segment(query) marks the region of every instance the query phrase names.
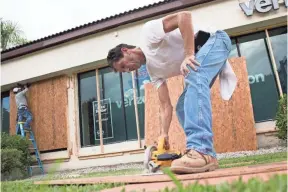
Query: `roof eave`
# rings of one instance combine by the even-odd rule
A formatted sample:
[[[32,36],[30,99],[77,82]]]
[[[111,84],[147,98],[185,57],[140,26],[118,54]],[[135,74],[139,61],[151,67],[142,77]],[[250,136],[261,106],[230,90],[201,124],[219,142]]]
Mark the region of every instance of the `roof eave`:
[[[145,19],[153,17],[175,11],[185,8],[205,3],[214,1],[216,0],[176,0],[178,1],[173,1],[143,9],[137,10],[127,14],[120,14],[120,16],[113,17],[110,19],[93,23],[92,25],[84,26],[78,29],[72,30],[62,34],[53,36],[49,38],[38,41],[34,43],[29,44],[10,50],[6,51],[2,51],[1,56],[1,62],[9,60],[34,52],[55,46],[66,42],[84,37],[93,34],[114,28],[122,25],[139,21]]]

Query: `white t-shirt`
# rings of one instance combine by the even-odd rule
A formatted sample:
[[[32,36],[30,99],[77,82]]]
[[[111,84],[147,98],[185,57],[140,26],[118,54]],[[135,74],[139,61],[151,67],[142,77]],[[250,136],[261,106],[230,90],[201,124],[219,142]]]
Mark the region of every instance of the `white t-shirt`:
[[[142,46],[140,46],[146,58],[146,67],[152,82],[158,89],[164,81],[169,78],[179,75],[181,75],[180,66],[183,61],[185,57],[184,42],[181,34],[179,28],[176,29],[166,34],[163,28],[162,18],[154,20],[145,23],[142,29],[142,37],[141,35]],[[233,93],[237,83],[236,77],[228,61],[227,62],[223,70],[219,75],[220,79],[220,91],[223,99],[229,100]],[[217,32],[214,29],[207,27],[206,28],[202,27],[193,26],[195,35],[200,29],[211,33]]]

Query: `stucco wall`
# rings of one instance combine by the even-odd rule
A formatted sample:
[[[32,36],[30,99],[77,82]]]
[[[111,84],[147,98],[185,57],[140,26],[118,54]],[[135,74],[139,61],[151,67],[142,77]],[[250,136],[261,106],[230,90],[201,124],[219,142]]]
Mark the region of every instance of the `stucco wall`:
[[[59,72],[64,73],[69,69],[77,70],[84,67],[84,65],[105,59],[107,53],[110,48],[122,42],[138,45],[140,43],[137,35],[140,33],[141,27],[144,21],[123,26],[114,29],[93,35],[55,47],[51,48],[8,61],[2,63],[1,82],[1,86],[2,90],[7,88],[14,83],[28,80],[33,81],[38,80],[47,75],[52,76]],[[261,14],[255,12],[253,16],[247,17],[241,9],[237,0],[220,0],[215,2],[206,4],[188,9],[193,12],[193,17],[196,25],[200,23],[203,24],[213,25],[213,27],[226,30],[232,33],[237,33],[252,29],[255,29],[264,25],[269,25],[273,22],[281,22],[286,19],[287,14],[287,10],[281,3],[279,11],[271,10],[269,13]],[[119,36],[114,36],[116,31]]]

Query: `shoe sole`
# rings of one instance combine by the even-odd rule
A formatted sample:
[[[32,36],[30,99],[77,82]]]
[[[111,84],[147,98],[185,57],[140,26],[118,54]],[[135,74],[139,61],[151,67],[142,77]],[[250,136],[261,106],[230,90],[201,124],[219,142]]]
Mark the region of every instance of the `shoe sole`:
[[[174,166],[170,168],[172,172],[176,173],[177,174],[182,174],[199,173],[208,172],[216,170],[219,166],[218,166],[214,164],[209,164],[202,167],[198,168],[185,167],[179,166]]]

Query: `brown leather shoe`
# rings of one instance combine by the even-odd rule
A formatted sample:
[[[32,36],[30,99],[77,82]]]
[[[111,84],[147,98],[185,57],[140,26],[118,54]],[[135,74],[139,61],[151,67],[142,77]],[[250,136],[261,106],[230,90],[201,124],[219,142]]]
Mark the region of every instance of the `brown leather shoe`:
[[[199,173],[209,171],[213,171],[219,167],[217,159],[210,156],[201,154],[201,153],[191,149],[192,150],[187,150],[185,154],[180,158],[173,161],[171,165],[171,171],[177,174],[192,173]]]

